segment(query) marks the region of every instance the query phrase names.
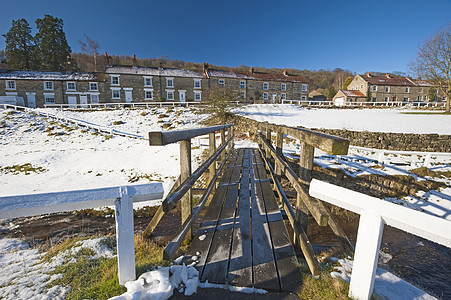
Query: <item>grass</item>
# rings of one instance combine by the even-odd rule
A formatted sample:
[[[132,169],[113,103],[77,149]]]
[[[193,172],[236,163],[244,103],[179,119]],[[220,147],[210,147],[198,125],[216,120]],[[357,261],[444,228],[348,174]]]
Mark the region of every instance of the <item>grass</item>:
[[[303,283],[300,295],[299,296],[300,299],[316,299],[320,300],[325,299],[334,299],[338,300],[345,299],[352,299],[348,297],[349,284],[345,282],[338,279],[332,278],[330,275],[330,270],[328,271],[324,271],[320,274],[320,278],[318,279],[313,278],[310,274],[303,272]]]
[[[12,173],[13,175],[17,175],[20,173],[25,173],[25,175],[29,175],[32,173],[43,173],[47,171],[47,169],[45,169],[39,166],[34,166],[30,163],[24,163],[26,164],[18,165],[20,164],[10,166],[2,167],[0,167],[0,173],[6,173],[4,174]]]
[[[409,171],[419,176],[426,177],[426,176],[434,178],[442,178],[451,179],[451,171],[432,171],[426,167],[420,167]]]
[[[83,249],[75,256],[76,262],[63,264],[55,269],[55,274],[62,274],[62,278],[53,281],[49,287],[56,285],[70,286],[70,292],[66,295],[65,299],[106,299],[123,293],[127,290],[119,284],[117,275],[118,269],[117,262],[117,258],[103,258],[91,259],[93,252],[89,249]],[[135,253],[136,273],[137,277],[157,266],[169,266],[168,262],[163,260],[163,247],[145,239],[140,235],[135,235]],[[62,251],[68,250],[76,244],[82,238],[75,238],[66,240],[60,244],[52,247],[45,257],[48,260]],[[115,247],[115,241],[114,236],[105,240],[106,245],[110,247]]]

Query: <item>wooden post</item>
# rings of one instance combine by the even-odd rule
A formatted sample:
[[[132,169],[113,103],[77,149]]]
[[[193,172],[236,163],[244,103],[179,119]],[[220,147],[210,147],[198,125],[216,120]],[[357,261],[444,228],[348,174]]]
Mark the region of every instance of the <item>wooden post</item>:
[[[216,150],[216,139],[215,132],[211,132],[213,133],[209,133],[209,156],[215,155],[214,154]],[[215,177],[216,167],[216,162],[213,162],[209,167],[209,181],[210,181]]]
[[[282,159],[284,158],[283,153],[283,134],[281,131],[277,131],[276,144],[276,154]],[[281,177],[281,169],[279,164],[275,163],[275,172],[276,176],[280,183]],[[276,189],[276,185],[274,182],[274,190]],[[279,200],[282,201],[282,199]]]
[[[271,135],[272,133],[270,129],[267,129],[266,132],[266,138],[271,146],[272,143],[271,140]],[[266,156],[269,160],[271,154],[269,148],[266,148]]]
[[[191,168],[191,140],[189,139],[180,141],[180,172],[181,182],[183,182],[191,176],[192,169]],[[183,197],[181,201],[181,220],[182,224],[188,219],[192,212],[192,194],[190,188]],[[191,229],[187,235],[188,238],[192,238],[192,234]]]
[[[119,282],[122,286],[128,281],[135,280],[136,275],[135,272],[135,263],[134,240],[133,210],[133,201],[131,197],[129,197],[127,187],[120,187],[120,193],[121,197],[117,200],[115,205],[116,223],[117,254],[118,258],[118,272]]]
[[[225,134],[225,130],[223,129],[221,130],[220,131],[221,141],[221,145],[224,145],[226,141]],[[226,153],[224,150],[221,154],[220,159],[222,163],[226,157]]]

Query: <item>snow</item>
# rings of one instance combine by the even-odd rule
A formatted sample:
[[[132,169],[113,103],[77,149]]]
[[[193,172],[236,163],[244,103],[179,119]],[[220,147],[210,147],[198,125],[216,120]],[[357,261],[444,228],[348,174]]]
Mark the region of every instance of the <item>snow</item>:
[[[41,167],[43,172],[1,172],[0,181],[0,196],[9,196],[22,194],[43,193],[126,185],[133,183],[147,183],[153,181],[162,181],[166,194],[179,175],[179,146],[175,144],[164,146],[149,146],[148,141],[104,134],[70,125],[63,125],[52,120],[24,112],[8,115],[9,110],[1,110],[0,117],[5,122],[0,129],[0,168],[16,165],[30,164],[34,167]],[[57,115],[71,117],[104,126],[113,127],[118,130],[146,136],[149,131],[162,130],[162,125],[170,123],[177,129],[185,129],[199,127],[198,122],[204,119],[205,115],[194,114],[190,109],[176,108],[171,112],[165,109],[93,111],[89,112],[74,112],[51,109],[46,110]],[[194,170],[200,163],[198,158],[207,147],[207,143],[202,143],[192,148]],[[122,125],[113,125],[113,121],[123,121]],[[163,118],[158,117],[162,114],[168,115]],[[137,205],[146,205],[146,201]],[[151,205],[157,205],[154,200]]]
[[[259,104],[257,105],[250,105],[236,109],[236,112],[242,115],[258,121],[291,126],[302,126],[308,128],[344,129],[356,131],[384,132],[407,133],[414,133],[418,134],[431,133],[451,135],[451,117],[447,115],[439,115],[435,114],[425,115],[401,114],[404,112],[411,112],[407,109],[311,109],[301,108],[295,105],[265,104]]]
[[[9,71],[5,72],[0,72],[0,79],[16,79],[21,80],[19,79],[34,80],[60,80],[65,81],[69,80],[92,81],[97,81],[97,77],[94,73],[84,72],[63,73],[57,72],[33,71]]]
[[[411,300],[427,300],[436,299],[436,298],[417,288],[384,269],[377,268],[374,285],[374,292],[379,298],[384,299]],[[336,271],[331,272],[331,276],[347,282],[350,282],[353,264],[353,261],[346,258],[340,259],[337,262],[341,265],[334,268]]]
[[[134,67],[116,66],[106,68],[106,74],[133,74],[155,76],[171,76],[178,77],[201,78],[205,78],[205,75],[201,72],[194,71],[190,70],[180,69],[164,69],[144,67]]]
[[[0,238],[0,268],[2,271],[0,278],[0,299],[64,299],[70,288],[57,285],[49,289],[47,286],[55,280],[61,278],[62,274],[52,274],[56,267],[73,262],[77,253],[83,249],[88,249],[92,250],[93,254],[90,258],[94,258],[103,257],[110,258],[114,257],[114,251],[106,246],[102,238],[80,241],[71,249],[59,253],[49,261],[43,261],[45,253],[41,253],[38,249],[31,249],[28,244],[18,239]]]

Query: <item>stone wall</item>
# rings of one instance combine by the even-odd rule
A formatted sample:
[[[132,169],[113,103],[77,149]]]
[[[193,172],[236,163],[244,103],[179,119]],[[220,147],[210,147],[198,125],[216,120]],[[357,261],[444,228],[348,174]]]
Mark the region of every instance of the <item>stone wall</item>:
[[[390,133],[378,132],[363,132],[346,130],[332,129],[311,129],[313,130],[349,139],[351,145],[379,149],[405,151],[443,152],[451,152],[451,135],[425,134]],[[235,116],[233,121],[235,124],[237,130],[251,133],[252,134],[256,133],[259,127],[260,122],[245,117]]]

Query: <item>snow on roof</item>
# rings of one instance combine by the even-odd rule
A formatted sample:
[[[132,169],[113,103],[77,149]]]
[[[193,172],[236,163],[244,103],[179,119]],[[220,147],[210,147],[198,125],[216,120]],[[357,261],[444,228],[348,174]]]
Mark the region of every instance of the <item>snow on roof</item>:
[[[346,96],[351,97],[365,97],[365,95],[361,92],[357,90],[342,90],[342,91]]]
[[[374,76],[370,74],[370,76],[367,72],[367,74],[363,75],[360,76],[369,83],[373,85],[380,85],[401,86],[414,86],[414,85],[411,80],[410,80],[406,77],[393,77],[389,74],[385,76]]]
[[[253,77],[251,77],[245,74],[229,71],[218,70],[214,69],[209,69],[209,73],[210,77],[219,77],[228,78],[247,79],[253,79]]]
[[[8,71],[6,72],[0,72],[0,79],[10,79],[21,80],[19,79],[28,80],[56,80],[69,81],[73,80],[74,81],[95,81],[99,79],[95,73],[85,72],[74,72],[68,73],[56,72],[34,71]]]
[[[140,67],[118,66],[114,66],[112,67],[107,67],[106,72],[104,73],[111,74],[119,74],[142,75],[156,76],[181,77],[205,78],[204,73],[195,71],[182,69],[162,69],[146,67]]]

